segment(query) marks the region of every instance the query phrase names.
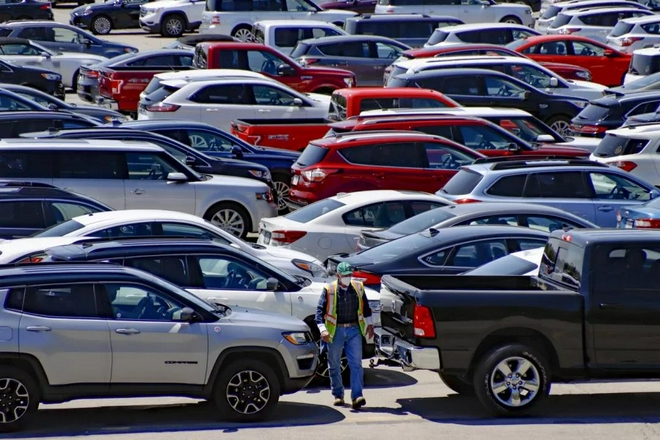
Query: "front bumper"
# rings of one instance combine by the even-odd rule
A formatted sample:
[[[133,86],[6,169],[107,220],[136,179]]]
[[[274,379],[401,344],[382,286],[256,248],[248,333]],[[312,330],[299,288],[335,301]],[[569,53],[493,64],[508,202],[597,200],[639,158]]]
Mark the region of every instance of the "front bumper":
[[[150,33],[159,33],[160,31],[160,23],[158,20],[152,19],[146,19],[140,18],[139,21],[139,26],[144,30]]]
[[[72,16],[70,19],[69,24],[83,29],[89,29],[90,27],[90,21],[88,17],[92,17],[90,16]]]
[[[376,328],[375,333],[376,351],[378,356],[399,363],[405,371],[420,370],[425,370],[440,371],[441,366],[439,350],[434,347],[420,347],[412,344],[399,338],[390,332],[382,328]]]

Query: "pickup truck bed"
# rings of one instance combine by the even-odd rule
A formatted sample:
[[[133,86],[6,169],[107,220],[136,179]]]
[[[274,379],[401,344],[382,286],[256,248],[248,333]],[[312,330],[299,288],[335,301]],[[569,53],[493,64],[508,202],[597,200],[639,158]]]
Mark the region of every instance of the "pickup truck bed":
[[[278,148],[287,150],[300,151],[304,150],[310,141],[324,137],[329,130],[329,125],[332,121],[321,119],[282,119],[278,120],[266,119],[250,119],[248,120],[236,120],[231,123],[232,134],[249,143],[255,145]]]

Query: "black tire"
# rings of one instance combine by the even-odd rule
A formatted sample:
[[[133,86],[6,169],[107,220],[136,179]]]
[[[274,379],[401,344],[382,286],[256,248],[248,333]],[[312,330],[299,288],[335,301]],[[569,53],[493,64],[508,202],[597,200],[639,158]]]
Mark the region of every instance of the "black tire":
[[[330,87],[323,87],[313,91],[313,93],[321,94],[326,95],[332,95],[332,93],[337,89],[334,89]]]
[[[239,39],[239,40],[247,42],[252,42],[253,40],[252,34],[251,31],[252,30],[250,26],[244,25],[240,25],[238,26],[232,30],[231,35],[232,36]],[[249,34],[249,39],[247,35],[247,34]]]
[[[221,202],[214,205],[208,210],[204,216],[205,219],[213,223],[217,226],[222,228],[236,236],[243,238],[252,230],[251,218],[247,211],[239,204],[232,202]],[[242,222],[242,228],[237,227],[239,222],[233,212],[240,218],[240,222]]]
[[[548,119],[545,123],[549,126],[555,131],[561,135],[564,136],[570,135],[570,130],[571,118],[566,115],[557,115]]]
[[[72,90],[75,92],[77,92],[77,82],[79,73],[79,69],[77,69],[74,73],[72,80]]]
[[[104,15],[100,15],[95,17],[90,24],[90,30],[96,35],[105,35],[109,34],[112,30],[113,26],[112,20],[108,16]]]
[[[271,414],[280,397],[280,384],[276,374],[271,367],[260,361],[250,360],[235,361],[223,367],[215,383],[213,400],[217,407],[223,420],[242,422],[252,422],[264,420]],[[242,396],[244,400],[238,399]]]
[[[290,187],[291,183],[291,175],[282,174],[278,173],[273,175],[273,181],[277,192],[278,202],[278,215],[283,215],[289,212],[288,204],[287,206],[286,201],[289,196]]]
[[[518,17],[510,15],[511,16],[506,16],[499,22],[504,23],[522,24],[522,22]]]
[[[0,403],[0,412],[4,413],[5,418],[16,419],[5,423],[0,422],[0,432],[8,432],[15,431],[26,425],[36,412],[39,404],[39,389],[36,382],[32,376],[23,370],[12,366],[0,366]],[[21,408],[18,414],[14,411],[18,408]],[[4,404],[10,405],[5,409]]]
[[[550,383],[548,376],[548,364],[540,350],[519,344],[513,344],[496,348],[489,352],[478,361],[473,380],[476,395],[483,406],[490,412],[496,416],[519,416],[529,412],[545,399],[549,393]],[[507,376],[503,370],[508,370]],[[517,392],[518,399],[515,398]]]
[[[160,32],[163,37],[169,37],[176,38],[181,36],[185,32],[186,28],[186,19],[179,14],[172,14],[167,16],[162,19],[161,30]]]
[[[456,376],[440,373],[438,373],[443,383],[450,389],[460,395],[468,396],[472,396],[475,394],[474,385]]]

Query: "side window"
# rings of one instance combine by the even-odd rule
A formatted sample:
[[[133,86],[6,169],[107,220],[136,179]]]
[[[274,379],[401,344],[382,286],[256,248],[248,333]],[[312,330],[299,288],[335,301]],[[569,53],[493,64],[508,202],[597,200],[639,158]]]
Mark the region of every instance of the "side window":
[[[492,44],[501,45],[505,45],[512,41],[510,31],[506,29],[485,29],[480,31],[479,30],[480,37],[478,42],[487,42]]]
[[[185,305],[151,288],[139,285],[119,283],[98,284],[96,288],[106,296],[112,308],[112,313],[115,319],[122,320],[157,321],[175,321],[180,312]]]
[[[428,98],[414,98],[410,99],[406,98],[401,98],[403,99],[399,99],[399,107],[402,108],[445,108],[448,106],[444,102],[439,100]]]
[[[23,29],[18,33],[17,37],[21,38],[34,40],[41,41],[54,41],[54,34],[49,35],[45,27],[28,27]]]
[[[252,100],[249,95],[250,92],[249,87],[237,85],[212,85],[204,88],[195,93],[191,98],[191,101],[199,103],[210,104],[243,105],[252,105]]]
[[[342,216],[346,225],[353,226],[382,227],[389,227],[406,219],[405,209],[402,202],[388,202],[369,205],[350,211]]]
[[[78,204],[70,202],[55,202],[45,201],[45,208],[52,216],[56,223],[67,221],[75,217],[92,213],[100,211],[93,207],[86,205]]]
[[[53,317],[97,318],[101,316],[97,307],[93,284],[64,284],[60,285],[27,287],[26,294],[23,306],[24,313]]]
[[[243,262],[227,256],[217,256],[199,256],[197,259],[204,285],[208,289],[260,290],[263,291],[267,290],[267,282],[269,275]]]
[[[333,56],[357,58],[370,58],[370,53],[368,43],[354,42],[349,42],[343,43],[322,46],[318,48],[322,51],[321,52],[329,56]]]
[[[310,12],[315,10],[311,5],[305,2],[298,0],[282,0],[286,2],[287,11],[304,12]]]
[[[154,229],[158,230],[160,227],[159,235],[168,236],[187,237],[203,239],[211,239],[221,244],[230,244],[230,241],[219,235],[218,235],[199,227],[191,225],[178,223],[157,223]]]
[[[472,149],[491,150],[504,150],[508,149],[512,141],[501,133],[492,129],[487,126],[471,125],[473,126],[465,126],[459,125],[458,128],[463,139],[462,143]]]
[[[506,197],[522,197],[525,186],[527,175],[523,174],[517,175],[503,177],[496,181],[486,192],[491,195]]]
[[[365,98],[360,101],[360,112],[381,109],[385,109],[401,107],[398,105],[401,99],[393,98]]]
[[[469,31],[458,33],[457,35],[460,40],[467,43],[480,43],[481,41],[480,36],[480,32],[479,30],[475,30],[473,31]]]
[[[586,198],[590,196],[590,193],[585,186],[581,172],[541,172],[530,176],[525,192],[525,197],[562,198]]]
[[[372,165],[390,167],[425,168],[427,167],[426,155],[421,144],[417,144],[413,142],[402,142],[391,144],[384,143],[373,146],[374,150],[372,160]]]
[[[53,163],[53,157],[42,152],[35,154],[22,151],[6,151],[0,153],[0,177],[10,178],[15,177],[50,178],[54,176]]]
[[[15,55],[32,56],[36,56],[40,55],[42,51],[36,47],[25,44],[19,44],[4,44],[0,45],[0,55]]]
[[[517,29],[513,29],[511,32],[512,40],[510,41],[514,41],[519,39],[528,38],[534,36],[535,34],[529,31],[525,30]]]
[[[488,240],[465,244],[456,247],[447,261],[444,266],[469,267],[477,267],[489,262],[508,255],[508,250],[506,240]]]
[[[165,68],[170,69],[178,65],[177,61],[174,56],[170,55],[163,55],[159,56],[155,56],[142,58],[126,64],[132,67],[150,67]]]
[[[452,95],[479,96],[481,95],[477,81],[465,81],[465,78],[461,77],[446,77],[443,84],[442,89],[437,89],[445,94]]]
[[[551,76],[545,72],[533,66],[521,64],[519,65],[511,65],[510,68],[511,72],[510,75],[523,82],[538,88],[545,88],[550,86],[550,82]]]
[[[625,177],[614,174],[606,173],[590,173],[589,175],[596,197],[600,199],[627,200],[633,200],[646,201],[650,200],[650,191]]]
[[[527,226],[531,229],[539,230],[545,232],[552,232],[556,230],[562,229],[565,227],[580,228],[580,226],[556,217],[550,216],[530,215],[526,217]]]
[[[595,56],[600,57],[604,56],[605,48],[590,43],[578,41],[574,41],[572,42],[574,54],[580,56]]]
[[[373,145],[366,145],[362,146],[350,148],[346,148],[339,150],[340,155],[344,157],[347,161],[354,164],[371,165],[372,163],[372,157],[375,146]],[[1,160],[1,154],[0,157]]]
[[[281,64],[285,64],[283,60],[269,52],[254,50],[247,51],[248,66],[251,71],[274,75],[278,74],[277,70]]]
[[[518,221],[517,216],[513,215],[495,215],[491,216],[487,216],[472,220],[464,223],[464,225],[503,225],[518,226]]]
[[[182,132],[182,139],[174,138],[184,143],[201,152],[219,152],[230,153],[235,145],[229,139],[215,135],[214,133],[196,130],[187,130]]]
[[[434,135],[443,137],[451,140],[455,140],[454,135],[452,130],[452,126],[448,125],[437,125],[435,126],[426,126],[412,127],[413,130],[422,132]],[[429,163],[431,163],[431,159],[429,156]]]
[[[19,111],[26,111],[31,110],[31,107],[23,103],[18,101],[13,98],[6,95],[0,94],[0,112]]]
[[[487,76],[484,77],[487,94],[488,96],[497,97],[511,97],[520,98],[524,96],[526,90],[516,84],[513,83],[502,78]]]
[[[646,33],[654,35],[659,35],[660,33],[660,23],[653,23],[649,24],[642,24],[641,27]]]
[[[179,286],[192,286],[193,284],[185,256],[176,256],[156,256],[125,259],[125,265],[127,266],[139,269],[167,280]]]
[[[647,113],[656,112],[658,105],[660,101],[649,101],[651,102],[646,102],[638,105],[628,112],[625,116],[627,117],[635,115]]]
[[[5,228],[27,228],[42,229],[46,227],[43,209],[42,208],[42,201],[9,201],[0,203],[0,227]]]
[[[524,251],[534,249],[545,246],[547,241],[538,239],[538,240],[527,238],[519,238],[515,240],[517,246],[520,251]]]
[[[442,266],[444,265],[448,255],[449,255],[450,249],[441,249],[443,250],[436,251],[421,258],[421,261],[426,264],[432,266]]]
[[[391,59],[393,60],[399,58],[402,52],[401,49],[393,45],[387,44],[380,42],[376,42],[375,45],[377,58],[382,59]]]
[[[343,43],[334,43],[332,44],[325,44],[317,46],[316,49],[323,54],[329,56],[342,56],[342,49]]]
[[[94,233],[93,236],[98,237],[112,238],[133,237],[148,237],[154,235],[153,230],[152,222],[144,222],[142,223],[136,223],[117,226],[100,230]]]
[[[179,55],[181,56],[175,56],[174,58],[177,63],[178,66],[190,67],[192,66],[193,56]]]
[[[457,170],[457,169],[474,161],[474,158],[448,145],[433,142],[435,143],[424,143],[423,145],[427,156],[429,167],[435,169]]]
[[[276,28],[274,34],[274,45],[281,48],[293,48],[297,43],[300,38],[300,29],[293,27],[291,28]]]
[[[599,268],[602,268],[602,276],[594,277],[594,290],[600,294],[604,293],[622,296],[629,292],[642,293],[647,290],[654,298],[657,294],[657,275],[660,268],[660,249],[647,247],[642,244],[624,244],[605,246],[600,246],[598,252]]]
[[[128,172],[128,180],[166,180],[169,173],[178,172],[179,170],[166,160],[166,156],[147,152],[143,153],[126,153],[126,157]]]
[[[5,302],[5,309],[11,310],[22,311],[25,294],[25,288],[11,288],[7,294],[7,298]],[[0,292],[5,292],[9,289],[2,289]]]
[[[541,45],[532,45],[527,47],[520,51],[521,53],[526,54],[538,54],[543,53],[542,50]]]
[[[254,85],[252,88],[255,99],[257,105],[291,106],[294,105],[295,96],[292,95],[281,89],[275,87],[259,85]]]
[[[437,203],[421,201],[411,201],[410,206],[414,217],[415,216],[422,213],[427,211],[441,207],[446,205]]]
[[[75,31],[65,28],[58,27],[54,27],[53,30],[54,35],[53,41],[61,43],[80,43],[80,39],[81,35]]]
[[[84,179],[123,179],[122,164],[122,154],[113,152],[89,151],[66,151],[57,155],[58,158],[59,178]],[[90,166],[93,162],[94,166]]]

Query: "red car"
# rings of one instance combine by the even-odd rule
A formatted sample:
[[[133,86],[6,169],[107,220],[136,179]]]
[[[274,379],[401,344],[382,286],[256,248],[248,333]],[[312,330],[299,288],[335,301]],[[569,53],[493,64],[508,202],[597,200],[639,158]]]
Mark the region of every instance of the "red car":
[[[521,39],[510,43],[506,47],[514,50],[540,63],[553,62],[567,63],[588,68],[591,72],[594,82],[608,86],[617,86],[623,84],[623,79],[629,67],[631,55],[616,50],[604,44],[592,39],[580,36],[562,35],[545,35]]]
[[[411,49],[403,52],[400,58],[412,59],[442,56],[483,55],[494,56],[515,56],[525,58],[526,56],[509,48],[497,45],[487,44],[461,44],[457,45],[438,47],[433,46],[417,49]],[[542,62],[543,66],[566,79],[571,79],[587,81],[592,81],[592,75],[589,68],[581,67],[568,64],[549,62]],[[396,61],[384,70],[384,85],[385,85]]]
[[[475,159],[486,157],[478,152],[444,138],[423,133],[407,131],[349,133],[312,141],[306,148],[292,168],[292,180],[288,203],[297,208],[335,195],[341,192],[382,189],[422,191],[433,193],[443,186],[463,165],[471,164]]]

